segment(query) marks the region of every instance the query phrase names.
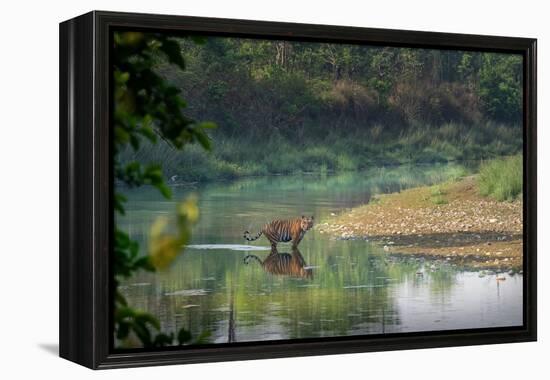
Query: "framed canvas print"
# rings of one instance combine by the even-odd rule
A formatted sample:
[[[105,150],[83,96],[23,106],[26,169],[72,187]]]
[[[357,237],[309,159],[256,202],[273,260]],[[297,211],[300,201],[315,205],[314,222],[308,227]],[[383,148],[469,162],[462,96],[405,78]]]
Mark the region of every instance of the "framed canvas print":
[[[93,12],[60,24],[60,356],[91,368],[106,368],[529,341],[536,340],[536,43],[534,39],[108,12]]]

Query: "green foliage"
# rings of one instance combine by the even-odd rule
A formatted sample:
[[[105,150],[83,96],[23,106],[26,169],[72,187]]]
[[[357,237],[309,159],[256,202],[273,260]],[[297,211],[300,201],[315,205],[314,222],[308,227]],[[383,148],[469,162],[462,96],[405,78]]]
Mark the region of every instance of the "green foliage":
[[[291,174],[303,172],[318,172],[322,169],[332,173],[367,169],[374,166],[416,163],[431,163],[491,159],[499,156],[515,154],[522,149],[521,127],[507,126],[489,122],[471,125],[449,123],[436,127],[425,125],[415,125],[395,136],[393,130],[376,125],[356,131],[331,132],[322,134],[309,133],[302,143],[297,143],[293,137],[283,137],[274,130],[263,139],[252,136],[224,137],[217,134],[212,137],[216,142],[216,149],[211,152],[204,152],[199,146],[190,146],[183,152],[172,149],[162,141],[155,145],[145,144],[138,153],[128,148],[119,155],[126,161],[161,162],[165,171],[169,177],[176,175],[188,182],[202,182],[240,178],[248,176],[283,174]]]
[[[136,187],[147,185],[153,186],[166,198],[171,198],[172,194],[164,179],[162,168],[158,163],[144,163],[140,161],[123,161],[119,152],[129,149],[139,153],[144,143],[154,145],[160,140],[175,150],[181,150],[184,146],[195,142],[208,151],[211,147],[211,141],[206,131],[217,127],[213,122],[198,123],[182,112],[187,104],[180,95],[180,89],[172,85],[154,69],[159,63],[166,62],[182,71],[186,68],[180,41],[161,34],[134,32],[115,32],[113,39],[114,46],[113,63],[114,95],[114,148],[115,152],[114,173],[117,186]],[[181,328],[177,334],[162,332],[158,320],[151,314],[133,309],[121,293],[118,284],[122,278],[127,278],[139,270],[151,271],[166,268],[180,252],[189,239],[192,224],[198,220],[198,211],[195,198],[189,198],[178,206],[176,217],[176,233],[166,232],[169,220],[159,219],[152,225],[148,255],[140,255],[139,243],[130,239],[129,234],[116,227],[113,254],[115,284],[116,288],[114,322],[116,339],[123,342],[132,335],[138,339],[143,347],[157,347],[171,345],[177,338],[177,345],[192,343],[191,333]],[[125,213],[126,197],[118,191],[114,196],[114,210],[121,215]],[[194,43],[205,43],[202,38],[194,37]]]
[[[445,193],[442,189],[440,185],[435,185],[431,187],[430,197],[430,201],[435,204],[438,205],[448,204],[448,200],[444,197]]]
[[[156,71],[174,86],[185,90],[189,116],[212,119],[222,128],[215,130],[200,128],[208,139],[216,142],[216,150],[207,154],[197,147],[189,146],[182,153],[164,141],[154,144],[148,140],[138,152],[129,147],[120,152],[124,162],[160,162],[169,178],[176,175],[189,182],[228,179],[249,176],[303,172],[360,170],[375,165],[391,165],[407,163],[428,163],[486,159],[519,153],[522,145],[521,124],[521,56],[507,54],[384,47],[211,37],[200,47],[188,39],[177,39],[185,55],[186,71],[173,64],[160,62]]]
[[[130,277],[133,272],[142,269],[148,271],[153,271],[154,269],[150,261],[149,256],[139,256],[139,244],[135,241],[131,240],[128,234],[121,230],[117,229],[115,232],[114,253],[114,258],[113,262],[115,274],[120,277]]]
[[[119,180],[123,181],[127,186],[134,187],[144,185],[151,185],[158,189],[164,197],[171,198],[171,189],[165,184],[162,173],[162,168],[157,164],[143,165],[136,161],[127,163],[123,166],[118,165],[114,176]],[[119,194],[118,200],[118,204],[123,203],[122,199]]]
[[[430,194],[430,199],[433,204],[440,205],[447,204],[448,202],[446,198],[445,200],[445,193],[441,188],[441,186],[437,185],[436,185],[432,187]]]
[[[480,84],[480,96],[483,102],[488,116],[494,120],[503,121],[510,120],[516,122],[520,122],[522,113],[522,57],[519,55],[507,55],[486,54],[482,56],[483,63],[479,74]]]
[[[159,321],[151,314],[139,311],[125,305],[118,305],[115,311],[115,335],[117,339],[124,340],[132,333],[138,338],[144,347],[161,347],[174,345],[175,340],[177,345],[193,344],[201,344],[205,343],[205,338],[210,335],[206,333],[202,334],[194,340],[190,332],[183,328],[178,331],[177,335],[173,333],[162,333]]]
[[[481,166],[478,180],[478,184],[480,195],[489,196],[499,201],[511,201],[521,196],[523,189],[523,162],[522,155],[517,155],[507,158],[488,161]]]
[[[436,197],[432,197],[431,200],[435,205],[441,205],[446,204],[448,203],[447,199],[446,199],[442,196],[434,196]]]
[[[189,90],[191,96],[188,100],[196,115],[206,115],[225,127],[220,132],[226,136],[236,134],[251,133],[259,137],[276,127],[283,136],[298,136],[311,128],[318,132],[328,125],[334,129],[363,128],[367,125],[380,123],[398,133],[414,123],[437,125],[445,123],[483,123],[490,120],[510,124],[519,123],[522,110],[522,64],[520,55],[443,50],[417,49],[300,42],[254,40],[227,38],[210,38],[205,45],[198,47],[187,41],[180,41],[186,48],[186,60],[190,69],[184,74],[174,68],[164,67],[162,72],[175,83]],[[311,126],[320,123],[318,130]]]
[[[185,66],[179,41],[162,34],[149,34],[134,32],[119,32],[114,35],[115,48],[113,58],[113,64],[115,88],[114,92],[115,104],[114,116],[115,124],[115,149],[130,143],[135,150],[139,149],[141,136],[152,142],[156,142],[157,134],[180,150],[186,143],[198,142],[206,149],[210,149],[210,142],[205,130],[212,127],[211,123],[205,124],[197,123],[181,111],[187,104],[180,95],[180,89],[170,84],[155,71],[154,66],[158,60],[164,58],[170,63],[182,70]]]
[[[444,195],[444,194],[443,190],[442,190],[440,185],[436,185],[431,188],[431,195],[434,196],[439,196]]]

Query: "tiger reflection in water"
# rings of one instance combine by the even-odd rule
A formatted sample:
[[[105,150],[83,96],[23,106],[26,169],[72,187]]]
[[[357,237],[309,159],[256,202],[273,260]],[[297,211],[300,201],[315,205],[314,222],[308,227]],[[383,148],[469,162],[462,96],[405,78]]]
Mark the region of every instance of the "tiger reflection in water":
[[[287,253],[279,253],[274,247],[268,256],[262,261],[258,256],[251,254],[246,255],[244,258],[244,263],[248,264],[252,258],[259,263],[266,272],[276,275],[284,275],[301,278],[312,279],[313,275],[312,268],[307,268],[305,261],[300,252],[297,248],[293,248],[291,254]]]

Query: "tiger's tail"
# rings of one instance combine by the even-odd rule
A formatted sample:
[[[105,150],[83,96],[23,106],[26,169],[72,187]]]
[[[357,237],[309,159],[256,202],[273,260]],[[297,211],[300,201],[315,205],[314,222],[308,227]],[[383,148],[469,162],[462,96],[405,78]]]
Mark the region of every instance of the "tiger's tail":
[[[251,237],[249,231],[245,231],[243,237],[248,241],[254,241],[258,239],[263,233],[261,230],[255,237]]]
[[[247,254],[244,258],[243,260],[244,264],[249,264],[250,259],[254,258],[261,266],[263,263],[260,258],[255,255],[251,254]]]

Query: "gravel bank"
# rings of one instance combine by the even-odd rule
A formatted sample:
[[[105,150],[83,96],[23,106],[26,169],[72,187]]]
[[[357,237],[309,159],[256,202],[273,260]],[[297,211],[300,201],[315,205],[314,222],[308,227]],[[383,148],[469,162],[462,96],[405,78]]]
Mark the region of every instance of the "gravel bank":
[[[512,202],[498,202],[478,195],[475,177],[471,176],[454,182],[433,186],[420,187],[377,197],[368,204],[345,212],[317,225],[317,229],[322,233],[327,233],[338,239],[365,239],[377,242],[390,254],[411,254],[428,257],[433,256],[475,268],[521,270],[523,246],[522,232],[523,226],[523,205],[520,200]]]

